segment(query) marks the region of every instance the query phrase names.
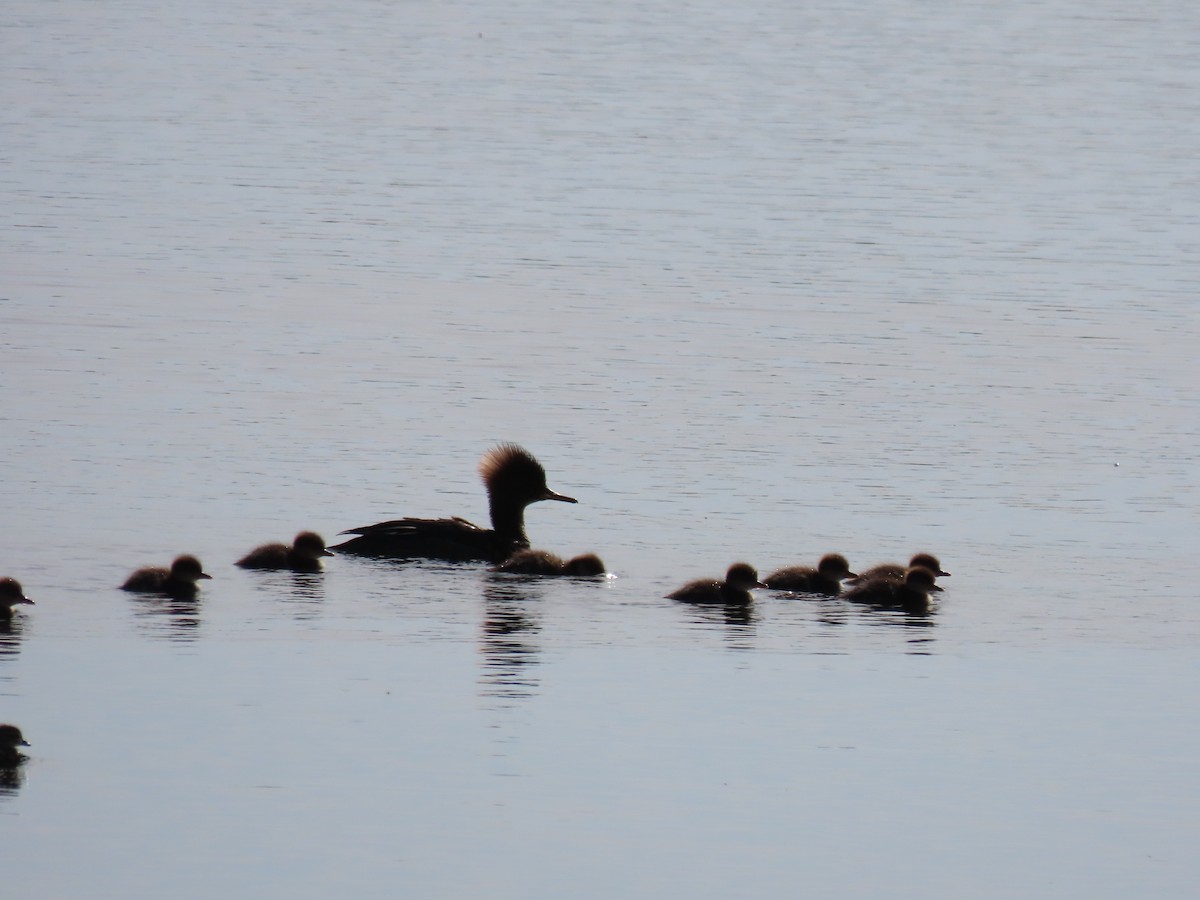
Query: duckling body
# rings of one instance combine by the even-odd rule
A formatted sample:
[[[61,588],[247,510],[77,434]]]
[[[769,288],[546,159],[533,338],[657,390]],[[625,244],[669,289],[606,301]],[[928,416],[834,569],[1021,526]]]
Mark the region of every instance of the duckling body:
[[[824,594],[834,597],[841,592],[843,580],[857,577],[851,570],[845,557],[838,554],[826,554],[819,562],[817,567],[794,566],[778,570],[763,580],[770,589]]]
[[[736,563],[729,567],[724,581],[708,579],[695,580],[668,594],[667,598],[689,603],[706,604],[742,605],[749,604],[753,599],[751,589],[767,587],[758,578],[757,572],[752,565],[744,563]]]
[[[197,592],[197,581],[212,578],[203,569],[198,559],[190,555],[182,555],[175,559],[169,569],[158,567],[145,567],[137,570],[130,575],[121,587],[126,591],[142,593],[156,593],[174,597],[193,597]]]
[[[491,529],[485,529],[459,517],[435,519],[403,518],[347,530],[341,533],[357,536],[331,548],[340,553],[380,558],[415,558],[502,563],[516,552],[530,547],[523,523],[526,506],[546,499],[576,504],[576,499],[553,492],[547,485],[545,470],[529,452],[514,444],[502,444],[485,454],[481,460],[479,470],[488,495]]]
[[[554,554],[543,550],[525,549],[516,552],[506,560],[494,567],[495,571],[516,574],[558,576],[593,576],[604,575],[606,570],[601,559],[594,554],[584,554],[565,560]]]
[[[323,538],[315,533],[306,531],[297,535],[291,546],[281,543],[267,544],[257,547],[236,563],[240,567],[250,569],[288,570],[305,573],[322,572],[321,558],[334,555],[325,546]]]

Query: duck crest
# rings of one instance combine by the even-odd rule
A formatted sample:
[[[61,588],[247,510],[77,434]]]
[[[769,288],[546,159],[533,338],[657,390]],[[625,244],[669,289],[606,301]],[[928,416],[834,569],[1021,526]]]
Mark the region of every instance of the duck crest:
[[[498,445],[485,453],[480,460],[479,472],[485,483],[490,485],[494,478],[499,476],[515,478],[523,477],[530,481],[545,480],[545,471],[542,465],[525,449],[513,443],[507,442]]]

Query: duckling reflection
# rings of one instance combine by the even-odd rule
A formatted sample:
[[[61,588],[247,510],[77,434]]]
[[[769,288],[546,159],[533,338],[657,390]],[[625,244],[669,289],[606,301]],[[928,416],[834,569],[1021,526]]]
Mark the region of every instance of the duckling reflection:
[[[720,626],[724,632],[729,646],[735,649],[751,649],[753,645],[750,640],[754,635],[758,620],[758,615],[753,603],[689,603],[687,607],[690,621],[706,628],[713,626]]]
[[[493,571],[514,574],[548,576],[564,576],[587,577],[604,575],[606,570],[603,561],[594,554],[584,554],[565,560],[549,551],[526,549],[515,553],[506,560],[494,567]]]
[[[194,593],[190,596],[140,594],[132,598],[135,615],[146,630],[155,636],[178,642],[191,642],[196,640],[201,623],[200,602]]]
[[[533,638],[541,631],[540,606],[543,596],[542,589],[536,582],[494,579],[484,585],[484,620],[482,624],[481,654],[483,659],[483,678],[486,696],[508,700],[526,699],[534,695],[539,685],[538,679],[532,677],[532,668],[539,662],[540,648]]]
[[[835,596],[842,591],[841,581],[858,577],[851,569],[845,557],[839,554],[831,553],[822,557],[816,567],[794,566],[778,570],[763,580],[766,586],[774,590],[813,593]]]
[[[196,581],[210,579],[212,577],[204,572],[198,559],[190,555],[181,555],[174,560],[169,569],[158,567],[144,567],[133,572],[122,585],[121,589],[129,592],[158,594],[180,599],[193,599],[197,593]]]
[[[24,628],[24,624],[19,617],[0,617],[0,662],[7,657],[15,657],[20,651],[20,646]]]
[[[304,531],[296,536],[291,546],[281,543],[264,544],[251,551],[236,563],[237,566],[248,569],[288,570],[303,573],[317,573],[322,571],[321,558],[335,555],[328,550],[322,537],[314,532]]]
[[[251,586],[256,595],[263,597],[265,601],[286,607],[297,621],[308,621],[319,617],[322,613],[327,590],[325,573],[321,572],[302,572],[291,570],[264,570],[261,578],[256,578]]]

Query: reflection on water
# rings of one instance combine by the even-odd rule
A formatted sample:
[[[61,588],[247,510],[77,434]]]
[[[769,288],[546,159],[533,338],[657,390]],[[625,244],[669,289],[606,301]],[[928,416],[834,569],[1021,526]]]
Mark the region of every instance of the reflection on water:
[[[298,621],[310,621],[320,616],[326,595],[326,588],[324,574],[320,572],[263,571],[251,573],[255,591],[267,595],[272,599],[289,605],[294,618]]]
[[[983,884],[1008,897],[1053,884],[1065,895],[1184,895],[1197,880],[1188,785],[1200,614],[1193,602],[1196,416],[1194,279],[1195,7],[1019,0],[980,28],[979,4],[714,2],[491,4],[424,4],[239,4],[69,4],[15,0],[0,61],[5,88],[7,281],[0,307],[6,393],[0,451],[7,560],[66,587],[153,547],[188,546],[227,560],[283,516],[327,526],[448,510],[486,517],[473,459],[497,440],[514,439],[552,455],[578,507],[534,508],[530,526],[558,547],[595,548],[623,574],[606,588],[493,579],[477,571],[332,559],[325,579],[229,577],[189,601],[144,597],[33,608],[0,630],[0,698],[94,735],[93,718],[143,732],[109,760],[41,735],[16,810],[38,825],[6,836],[5,886],[26,896],[238,894],[253,859],[281,892],[370,894],[353,877],[423,895],[549,896],[568,882],[595,898],[668,883],[687,896],[772,896],[801,881],[819,897]],[[798,546],[843,548],[852,560],[927,545],[949,554],[956,595],[921,613],[760,594],[750,606],[690,608],[660,598],[691,561],[799,558]],[[279,728],[305,718],[329,725],[330,743],[277,754]],[[111,816],[111,791],[161,766],[129,815]],[[487,751],[525,779],[469,779]],[[1128,602],[1137,576],[1157,572],[1153,607]],[[185,867],[175,851],[192,836],[213,865]],[[1039,590],[1005,593],[1034,560]],[[264,759],[281,791],[249,791]],[[896,777],[924,765],[937,779]]]
[[[541,631],[540,606],[545,592],[536,578],[515,577],[490,573],[483,589],[484,617],[482,626],[481,651],[483,662],[482,678],[485,696],[507,700],[520,700],[533,696],[540,684],[530,669],[538,663],[540,646],[531,639]]]
[[[24,630],[24,625],[20,616],[15,615],[11,617],[0,617],[0,660],[9,657],[14,657],[19,653],[22,635]]]
[[[759,616],[754,603],[698,604],[678,601],[677,605],[684,609],[690,622],[699,626],[720,631],[726,644],[730,649],[741,650],[754,650],[755,644],[756,626]]]
[[[202,620],[200,614],[200,601],[198,597],[171,597],[163,595],[132,595],[130,599],[136,620],[140,628],[152,636],[180,642],[192,642],[197,641]]]
[[[14,795],[23,787],[25,778],[24,773],[24,762],[29,758],[20,753],[21,760],[15,765],[0,765],[0,798]]]
[[[932,655],[935,636],[932,630],[935,626],[936,607],[932,606],[922,611],[916,611],[884,607],[876,607],[859,604],[862,621],[867,625],[909,630],[910,634],[905,637],[909,655]]]

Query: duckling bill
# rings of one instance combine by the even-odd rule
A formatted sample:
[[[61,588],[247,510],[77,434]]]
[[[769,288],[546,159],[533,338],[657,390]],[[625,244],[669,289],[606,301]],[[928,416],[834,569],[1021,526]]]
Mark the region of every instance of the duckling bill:
[[[436,559],[455,562],[474,561],[501,563],[518,551],[529,548],[530,544],[525,531],[524,515],[527,505],[546,500],[576,503],[576,499],[557,493],[548,487],[544,468],[526,449],[506,442],[487,452],[481,459],[479,470],[488,496],[491,528],[485,529],[459,517],[436,519],[404,518],[346,530],[342,533],[357,536],[331,548],[340,553],[379,558],[405,559],[412,558]]]

